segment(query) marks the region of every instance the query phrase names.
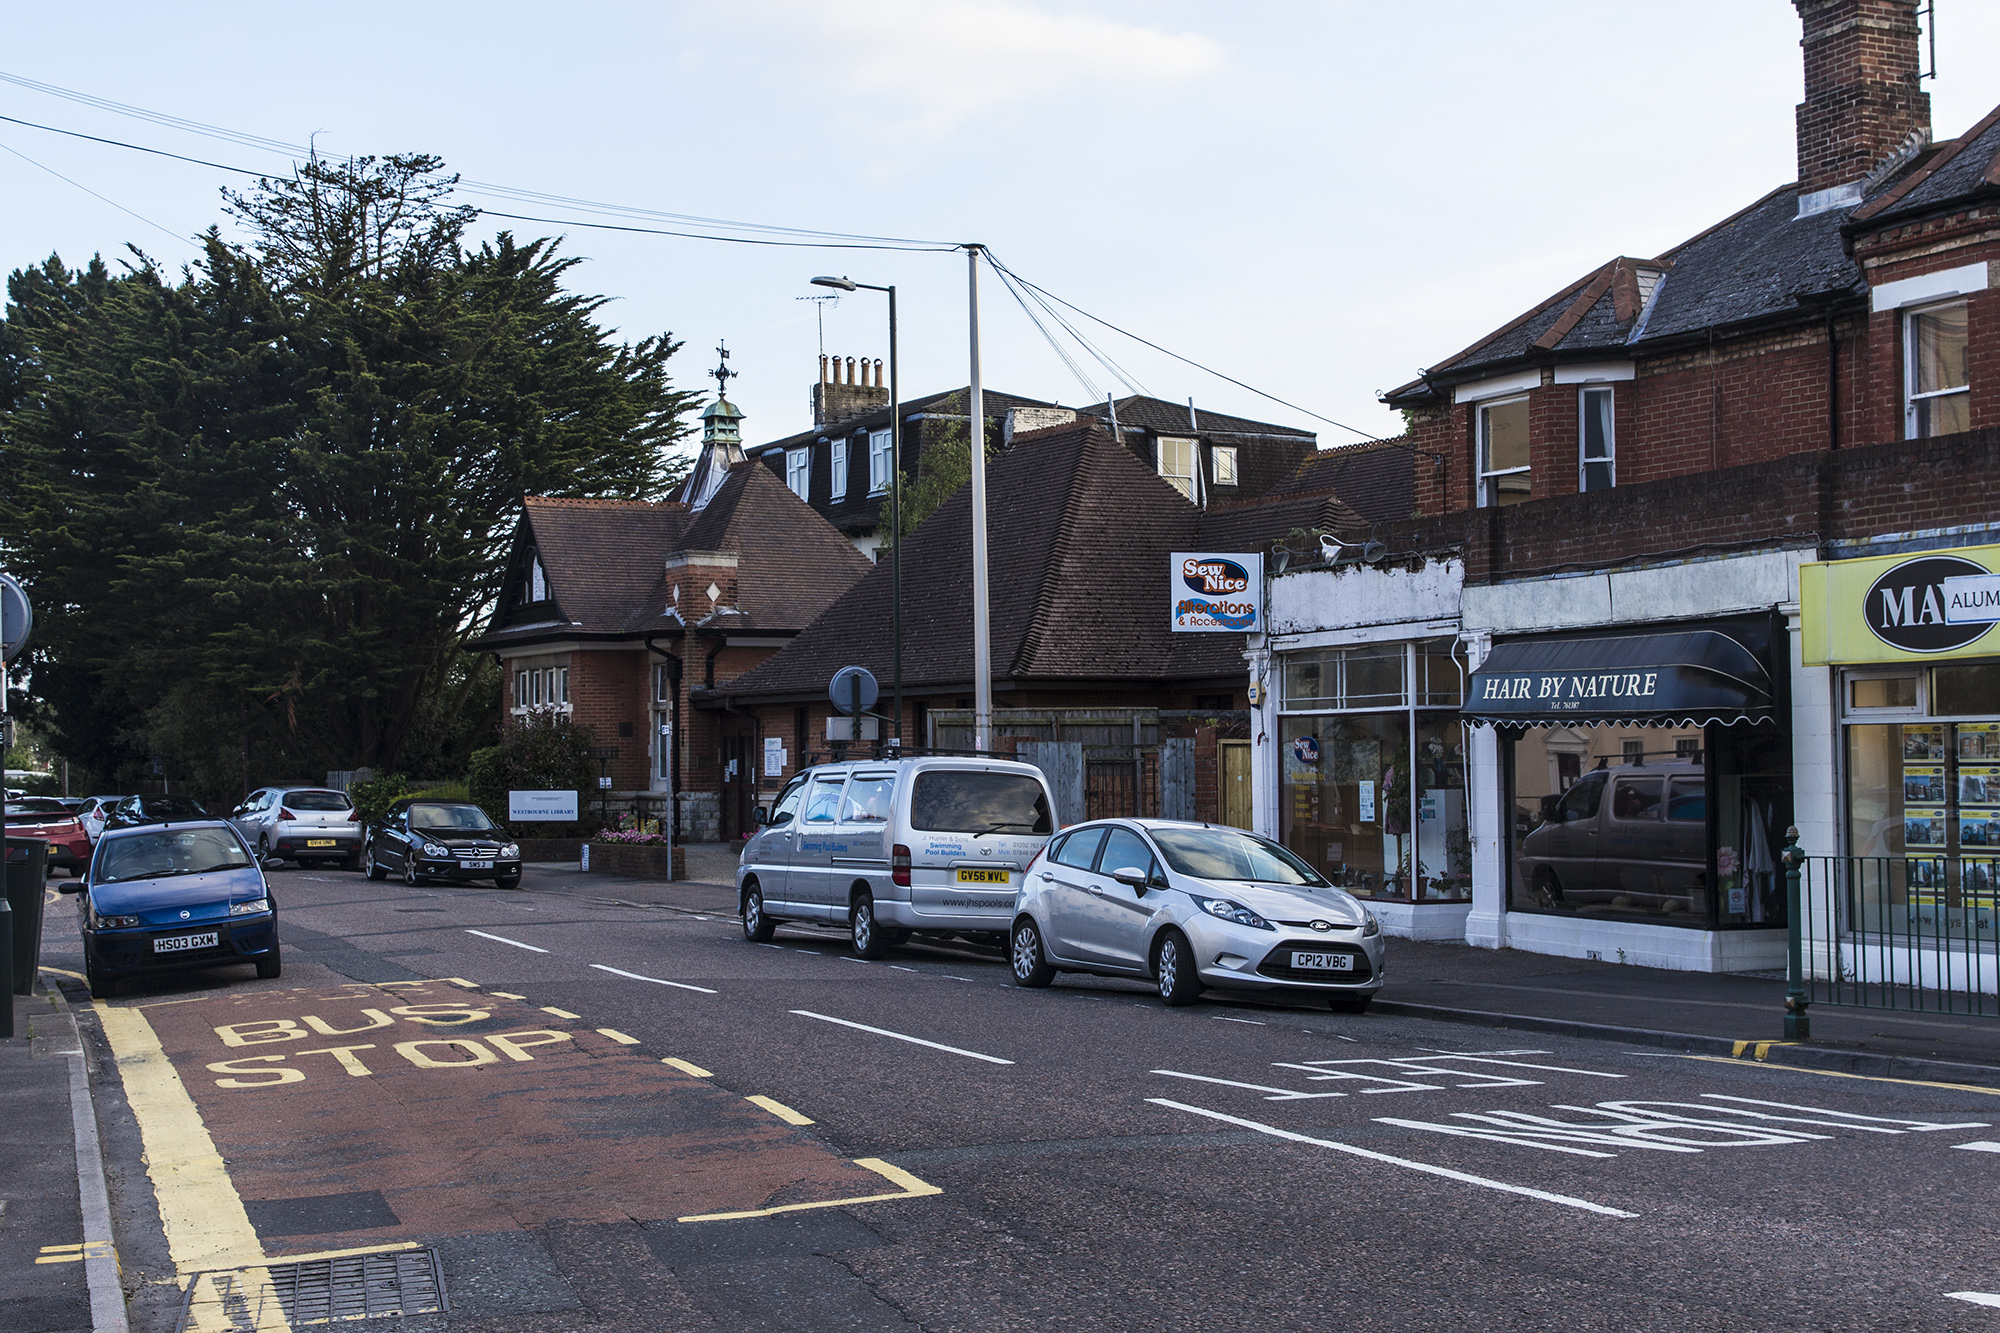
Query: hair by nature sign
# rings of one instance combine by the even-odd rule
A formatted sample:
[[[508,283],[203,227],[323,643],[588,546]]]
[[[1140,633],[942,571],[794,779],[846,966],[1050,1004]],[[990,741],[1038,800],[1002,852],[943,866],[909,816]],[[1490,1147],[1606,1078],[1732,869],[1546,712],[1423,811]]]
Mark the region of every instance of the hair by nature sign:
[[[2000,546],[1989,545],[1807,564],[1800,567],[1801,637],[1802,659],[1806,665],[1931,660],[2000,654],[2000,634],[1989,633],[2000,620]]]
[[[1172,630],[1178,632],[1233,633],[1263,633],[1263,558],[1261,554],[1173,553],[1171,579]]]

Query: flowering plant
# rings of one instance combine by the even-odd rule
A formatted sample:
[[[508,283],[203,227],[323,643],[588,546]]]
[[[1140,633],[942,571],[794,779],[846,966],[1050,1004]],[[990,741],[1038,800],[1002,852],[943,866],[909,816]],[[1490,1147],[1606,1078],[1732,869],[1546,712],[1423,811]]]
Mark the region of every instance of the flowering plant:
[[[639,845],[663,845],[668,841],[663,833],[632,830],[601,829],[591,841],[602,844]]]

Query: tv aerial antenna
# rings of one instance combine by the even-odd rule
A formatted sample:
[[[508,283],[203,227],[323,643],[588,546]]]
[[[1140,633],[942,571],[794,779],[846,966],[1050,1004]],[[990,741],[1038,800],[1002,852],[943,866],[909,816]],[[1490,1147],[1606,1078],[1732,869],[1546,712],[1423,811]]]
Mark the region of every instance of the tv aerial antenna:
[[[837,303],[841,298],[839,294],[811,295],[795,297],[795,300],[814,303],[818,327],[819,353],[823,358],[825,354],[823,317],[825,308],[828,303]]]

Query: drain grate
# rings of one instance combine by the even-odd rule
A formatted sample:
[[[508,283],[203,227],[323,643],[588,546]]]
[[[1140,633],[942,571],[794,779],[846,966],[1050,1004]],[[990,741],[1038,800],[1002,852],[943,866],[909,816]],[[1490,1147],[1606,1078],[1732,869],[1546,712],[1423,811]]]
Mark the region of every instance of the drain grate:
[[[449,1310],[437,1251],[426,1248],[352,1255],[197,1274],[187,1288],[180,1327],[250,1332],[273,1324],[264,1312],[281,1313],[286,1323],[296,1327],[373,1318],[443,1312]]]
[[[295,1326],[385,1316],[430,1313],[448,1309],[438,1257],[433,1249],[398,1251],[269,1266],[271,1285],[290,1323]]]

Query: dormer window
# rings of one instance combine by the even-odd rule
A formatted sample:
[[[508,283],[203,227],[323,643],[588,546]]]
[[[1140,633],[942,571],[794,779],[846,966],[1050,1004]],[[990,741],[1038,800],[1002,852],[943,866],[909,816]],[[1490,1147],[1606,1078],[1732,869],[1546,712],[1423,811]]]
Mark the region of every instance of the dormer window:
[[[834,501],[845,497],[849,465],[849,441],[844,437],[830,440],[830,475],[829,498]]]
[[[531,553],[529,568],[523,586],[523,602],[529,604],[544,602],[549,599],[549,588],[546,573],[537,553]]]
[[[1195,488],[1197,441],[1189,438],[1161,437],[1158,441],[1158,470],[1160,475],[1191,501],[1195,498]]]
[[[786,484],[801,501],[809,500],[811,464],[811,451],[807,448],[786,450]]]
[[[1215,446],[1212,451],[1214,481],[1217,486],[1233,486],[1238,484],[1238,471],[1237,448],[1232,446]]]
[[[880,494],[889,491],[893,478],[892,438],[890,430],[879,430],[869,434],[869,489],[871,494]]]

